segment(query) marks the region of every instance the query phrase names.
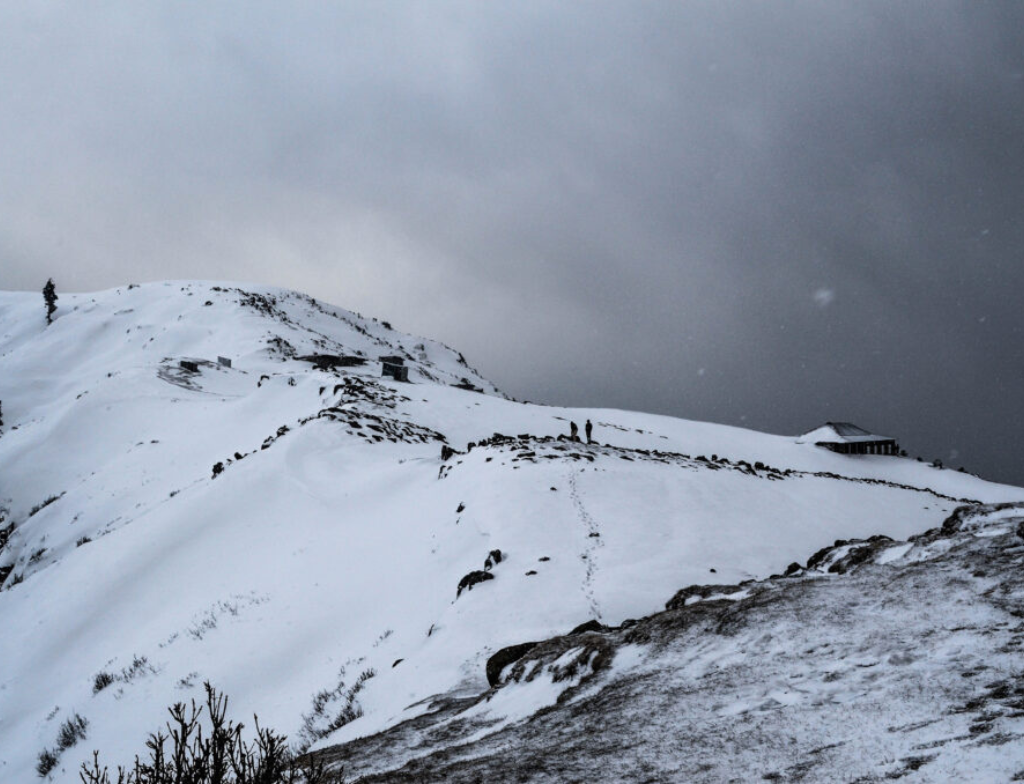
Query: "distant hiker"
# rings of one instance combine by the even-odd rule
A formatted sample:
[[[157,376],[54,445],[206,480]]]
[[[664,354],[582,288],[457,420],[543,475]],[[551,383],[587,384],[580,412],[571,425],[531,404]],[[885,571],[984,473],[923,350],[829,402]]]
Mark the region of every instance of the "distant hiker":
[[[570,421],[570,439],[573,441],[578,441],[578,427],[574,421]]]
[[[585,425],[585,431],[587,442],[588,444],[592,443],[592,434],[593,426],[590,420],[588,419]]]
[[[52,324],[52,314],[56,311],[57,307],[55,303],[59,299],[55,291],[55,286],[51,277],[47,282],[42,291],[46,307],[46,313],[47,325]]]

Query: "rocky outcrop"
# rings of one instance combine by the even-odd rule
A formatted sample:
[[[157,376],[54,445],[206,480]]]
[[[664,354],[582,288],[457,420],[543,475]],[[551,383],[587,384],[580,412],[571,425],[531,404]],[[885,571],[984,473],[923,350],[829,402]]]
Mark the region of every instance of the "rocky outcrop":
[[[463,590],[470,590],[479,583],[494,579],[494,575],[491,572],[479,570],[475,570],[465,575],[460,581],[457,588],[457,598],[460,596]]]
[[[488,658],[485,669],[488,682],[491,687],[499,685],[501,674],[507,666],[514,663],[520,659],[536,646],[538,642],[527,642],[503,648]]]

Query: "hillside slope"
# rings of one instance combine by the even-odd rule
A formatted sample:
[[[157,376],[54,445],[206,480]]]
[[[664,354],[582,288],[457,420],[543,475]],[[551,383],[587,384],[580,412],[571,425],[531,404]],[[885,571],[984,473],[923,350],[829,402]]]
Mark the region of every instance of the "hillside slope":
[[[630,412],[533,406],[506,399],[451,349],[289,291],[181,281],[81,295],[61,294],[56,320],[47,328],[38,294],[0,293],[0,502],[7,536],[0,551],[0,779],[34,781],[38,753],[54,748],[61,724],[78,714],[87,721],[86,740],[61,752],[53,780],[76,781],[78,764],[97,747],[112,759],[129,759],[164,718],[164,705],[199,695],[203,679],[228,693],[239,716],[253,713],[299,742],[326,745],[383,730],[421,713],[432,694],[475,694],[487,685],[483,664],[495,650],[526,640],[547,639],[592,618],[611,626],[655,611],[682,585],[764,578],[836,539],[884,534],[900,539],[937,525],[964,501],[1024,501],[1024,491],[899,458],[839,456],[785,437]],[[381,378],[380,355],[401,355],[410,369],[410,384]],[[597,445],[568,442],[568,421],[593,420]],[[476,571],[492,576],[457,595],[460,580]],[[333,366],[323,356],[368,360],[363,365]],[[497,549],[502,559],[485,570],[485,559]],[[180,367],[181,360],[199,362],[197,373]],[[443,444],[459,452],[443,463]]]
[[[844,544],[817,555],[813,565],[790,576],[738,586],[718,586],[712,594],[690,588],[673,597],[666,611],[619,628],[583,631],[543,641],[506,666],[497,687],[475,696],[436,695],[427,712],[378,735],[324,750],[321,757],[343,767],[352,782],[616,782],[623,781],[688,782],[763,781],[872,782],[1018,781],[1024,779],[1024,685],[1021,667],[1024,636],[1024,503],[1009,508],[964,506],[940,528],[906,542],[879,540]]]

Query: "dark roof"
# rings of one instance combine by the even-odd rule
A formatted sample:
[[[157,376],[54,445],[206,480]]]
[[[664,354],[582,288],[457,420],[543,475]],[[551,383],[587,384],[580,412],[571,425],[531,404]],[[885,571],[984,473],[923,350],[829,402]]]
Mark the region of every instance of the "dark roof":
[[[798,443],[870,443],[895,442],[894,437],[874,434],[856,425],[846,422],[826,422],[825,424],[797,438]]]
[[[836,433],[841,436],[851,437],[868,436],[873,435],[869,432],[851,423],[845,422],[827,422],[826,425],[831,426]]]

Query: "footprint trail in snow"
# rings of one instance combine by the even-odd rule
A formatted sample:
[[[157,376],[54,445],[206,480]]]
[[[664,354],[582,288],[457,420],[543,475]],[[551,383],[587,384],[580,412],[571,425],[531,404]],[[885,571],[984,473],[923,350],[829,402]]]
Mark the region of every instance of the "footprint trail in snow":
[[[598,524],[587,511],[583,503],[578,486],[577,477],[583,470],[570,472],[569,478],[570,496],[578,517],[580,521],[586,529],[587,535],[585,546],[579,557],[584,564],[585,574],[581,589],[586,599],[593,618],[602,621],[602,613],[594,591],[594,579],[596,572],[596,553],[599,547],[603,547]]]

